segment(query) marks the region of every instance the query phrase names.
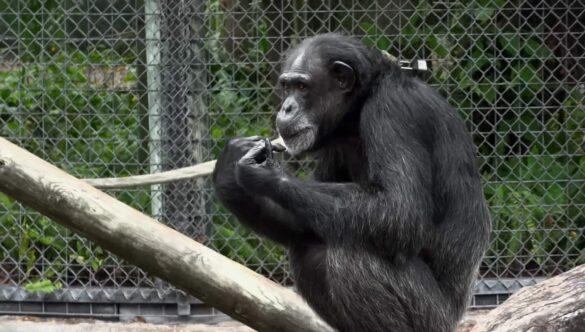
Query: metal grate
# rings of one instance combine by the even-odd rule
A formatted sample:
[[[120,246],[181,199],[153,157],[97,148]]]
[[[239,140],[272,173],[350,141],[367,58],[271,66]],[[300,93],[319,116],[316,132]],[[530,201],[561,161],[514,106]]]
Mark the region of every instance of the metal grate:
[[[474,306],[495,305],[520,286],[558,273],[585,262],[585,5],[579,0],[452,0],[448,1],[366,0],[321,1],[153,0],[42,1],[0,0],[0,134],[79,177],[106,177],[157,172],[214,159],[230,136],[252,135],[274,136],[273,122],[277,99],[273,91],[281,53],[304,37],[330,31],[343,31],[403,59],[421,58],[430,62],[431,74],[427,79],[458,108],[474,136],[494,223],[492,245],[481,268]],[[152,289],[175,294],[171,287],[16,203],[0,194],[0,281],[7,288],[18,286],[34,291],[55,291],[74,295],[80,288],[97,293],[96,301],[108,301],[110,292],[125,294],[127,289]],[[292,282],[283,250],[245,230],[214,199],[208,179],[128,190],[111,190],[112,195],[286,286]],[[0,292],[0,302],[44,301],[30,292],[16,298],[9,292]],[[308,161],[286,160],[290,169],[300,175],[311,172]]]

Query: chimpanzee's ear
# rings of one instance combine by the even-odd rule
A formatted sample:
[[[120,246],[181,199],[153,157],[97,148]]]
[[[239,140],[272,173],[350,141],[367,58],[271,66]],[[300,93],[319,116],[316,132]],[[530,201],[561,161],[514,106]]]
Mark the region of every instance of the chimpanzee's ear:
[[[355,74],[353,68],[345,62],[339,61],[335,61],[332,67],[331,72],[334,78],[339,89],[343,92],[350,92],[354,87],[356,80]]]

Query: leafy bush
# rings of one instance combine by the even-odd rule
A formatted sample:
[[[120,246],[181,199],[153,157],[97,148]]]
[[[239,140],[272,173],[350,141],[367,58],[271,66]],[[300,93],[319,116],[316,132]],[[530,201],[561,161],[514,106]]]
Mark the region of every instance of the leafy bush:
[[[261,20],[250,26],[251,32],[259,37],[245,48],[244,62],[235,62],[224,48],[221,36],[225,18],[219,7],[219,2],[212,1],[209,9],[212,14],[212,26],[206,47],[210,52],[212,82],[210,102],[208,106],[212,124],[211,136],[216,142],[213,147],[212,153],[216,158],[229,138],[258,135],[273,137],[274,103],[269,102],[273,99],[273,82],[263,76],[270,72],[270,66],[264,62],[265,56],[270,50],[267,40],[267,24]],[[259,272],[279,280],[286,279],[288,274],[285,264],[284,250],[270,241],[262,241],[250,231],[240,226],[239,222],[223,207],[216,202],[212,208],[214,227],[211,246],[226,256],[242,263]]]
[[[103,72],[114,69],[106,64],[113,58],[104,52],[95,52],[88,55],[78,52],[68,53],[59,51],[52,55],[51,60],[41,63],[24,63],[7,71],[0,72],[0,135],[15,141],[31,152],[49,160],[67,171],[80,177],[104,177],[137,174],[145,170],[136,159],[142,143],[139,127],[141,119],[137,97],[127,89],[107,90],[91,76],[96,70]],[[86,265],[95,271],[100,269],[106,256],[102,249],[70,234],[67,230],[37,214],[22,213],[19,206],[0,193],[0,246],[4,249],[0,254],[2,262],[16,262],[26,267],[24,278],[35,282],[26,285],[26,289],[37,290],[39,285],[44,285],[41,289],[54,289],[60,282],[53,283],[46,278],[62,278],[68,264],[82,266]],[[144,208],[149,206],[149,193],[145,191],[133,192],[117,192],[118,197],[127,203]],[[130,69],[120,80],[120,84],[132,84],[137,78]],[[5,271],[13,270],[5,266]]]
[[[419,1],[397,36],[383,35],[381,27],[366,19],[358,19],[365,43],[406,58],[424,57],[432,63],[430,82],[457,107],[473,132],[480,156],[482,173],[486,181],[485,192],[493,211],[494,237],[483,268],[496,276],[554,273],[578,263],[584,263],[585,193],[585,153],[584,149],[585,101],[577,86],[566,83],[555,70],[560,62],[550,41],[533,24],[515,25],[510,15],[518,10],[503,10],[512,2],[505,0],[458,0],[449,2]],[[15,67],[0,71],[0,135],[14,140],[30,151],[81,177],[121,176],[148,172],[145,114],[133,88],[139,75],[132,54],[142,50],[121,51],[97,44],[80,51],[80,44],[69,48],[53,41],[67,39],[58,2],[34,0],[27,12],[18,17],[23,49]],[[273,87],[275,31],[263,14],[270,3],[255,1],[248,3],[249,20],[242,21],[249,37],[240,47],[239,59],[227,51],[224,44],[226,15],[217,0],[210,0],[206,12],[209,22],[205,47],[210,58],[208,111],[211,122],[212,154],[216,157],[230,137],[256,135],[273,137],[274,108],[276,104]],[[4,270],[19,273],[16,267],[26,266],[22,278],[29,281],[27,289],[51,291],[60,287],[60,278],[70,264],[101,270],[108,256],[98,247],[91,245],[37,214],[22,213],[21,208],[5,196],[0,195],[0,247],[5,249],[0,255]],[[240,225],[224,208],[214,203],[210,209],[214,224],[211,245],[224,254],[278,280],[288,280],[283,249],[270,242],[263,241]],[[144,190],[116,192],[123,201],[146,210],[150,203],[150,192]],[[356,18],[348,19],[348,12],[336,11],[331,17],[338,15],[339,30],[353,31]],[[111,87],[91,73],[122,73],[117,84]],[[298,174],[305,175],[307,163],[287,160]],[[292,35],[300,35],[296,22],[285,30]],[[44,14],[45,26],[40,25],[39,12]],[[311,20],[322,27],[321,20]]]

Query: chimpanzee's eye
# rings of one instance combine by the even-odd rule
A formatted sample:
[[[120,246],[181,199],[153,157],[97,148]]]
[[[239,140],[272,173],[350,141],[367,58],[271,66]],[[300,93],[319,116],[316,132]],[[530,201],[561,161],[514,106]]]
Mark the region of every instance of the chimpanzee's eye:
[[[306,84],[302,83],[298,83],[298,89],[302,91],[303,90],[305,90],[306,86]]]

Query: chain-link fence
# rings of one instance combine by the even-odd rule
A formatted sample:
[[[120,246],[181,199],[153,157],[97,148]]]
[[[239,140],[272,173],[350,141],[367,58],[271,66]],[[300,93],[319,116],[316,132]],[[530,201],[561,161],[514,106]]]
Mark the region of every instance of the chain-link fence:
[[[516,289],[585,262],[585,4],[580,0],[456,0],[438,1],[390,0],[294,1],[208,0],[160,1],[0,0],[0,134],[80,178],[107,177],[156,172],[215,159],[225,142],[232,136],[253,135],[274,136],[273,120],[278,101],[273,91],[281,53],[304,37],[330,31],[343,31],[402,59],[427,59],[432,73],[425,78],[457,107],[474,136],[494,224],[493,240],[481,269],[473,306],[495,305]],[[0,312],[41,312],[122,316],[126,304],[140,304],[140,314],[193,314],[195,301],[43,217],[0,194]],[[116,197],[284,285],[292,284],[283,249],[244,230],[231,215],[214,201],[208,179],[109,192]],[[285,160],[296,174],[310,173],[309,161]]]

